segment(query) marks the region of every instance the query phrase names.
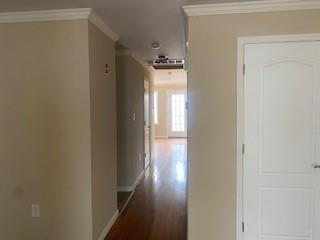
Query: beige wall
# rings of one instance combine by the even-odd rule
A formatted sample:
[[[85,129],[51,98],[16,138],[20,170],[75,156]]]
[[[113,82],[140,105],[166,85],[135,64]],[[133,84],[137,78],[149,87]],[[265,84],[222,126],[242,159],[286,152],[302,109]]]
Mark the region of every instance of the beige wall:
[[[320,33],[320,11],[310,10],[306,11],[276,12],[270,13],[224,15],[195,17],[190,17],[188,30],[189,54],[188,99],[189,103],[188,124],[188,149],[189,171],[188,207],[189,219],[188,234],[189,240],[208,239],[235,240],[236,172],[236,51],[237,37],[244,36],[313,33]]]
[[[144,78],[151,80],[152,74],[147,72],[143,66],[130,55],[120,55],[116,57],[117,79],[117,125],[118,151],[118,186],[122,186],[131,187],[137,178],[143,170],[144,164]],[[135,122],[133,119],[133,113],[135,113]],[[139,159],[139,153],[140,155],[140,162]]]
[[[90,82],[91,104],[91,149],[92,171],[92,193],[93,227],[93,239],[96,240],[107,225],[110,219],[117,209],[116,191],[117,179],[116,175],[117,171],[116,144],[116,83],[115,76],[116,72],[115,59],[115,43],[90,22],[89,29]],[[109,64],[111,72],[107,77],[105,74],[105,64]]]
[[[0,24],[0,125],[1,129],[0,140],[0,239],[13,240],[57,239],[62,240],[78,239],[87,240],[92,238],[91,218],[92,214],[91,203],[91,181],[90,144],[90,108],[88,42],[88,21],[55,22],[7,24]],[[31,218],[31,207],[32,203],[41,204],[41,218]]]
[[[143,137],[144,130],[143,126],[144,116],[143,108],[144,84],[144,68],[133,58],[129,55],[116,56],[117,72],[117,122],[118,126],[117,130],[118,144],[118,186],[132,186],[143,169],[143,152],[144,146]],[[135,113],[135,121],[133,121],[133,113]],[[141,157],[139,162],[139,153]]]
[[[97,239],[105,228],[116,209],[116,123],[115,44],[93,25],[85,21],[65,21],[34,23],[0,24],[0,77],[1,81],[0,94],[0,124],[2,128],[0,138],[0,157],[1,161],[0,176],[0,239],[13,240],[55,239],[64,240],[76,239],[83,240]],[[41,218],[31,218],[31,204],[41,204]],[[105,76],[105,64],[110,64],[111,72],[109,76]]]
[[[154,125],[155,127],[155,137],[168,137],[167,116],[168,111],[167,106],[167,95],[168,91],[181,90],[187,90],[187,84],[185,83],[178,83],[176,84],[159,84],[155,85],[155,90],[158,94],[158,123]]]

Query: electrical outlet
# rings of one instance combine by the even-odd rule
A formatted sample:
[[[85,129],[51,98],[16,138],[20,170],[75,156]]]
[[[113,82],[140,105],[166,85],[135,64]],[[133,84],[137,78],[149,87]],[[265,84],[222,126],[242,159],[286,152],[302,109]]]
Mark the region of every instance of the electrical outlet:
[[[31,208],[32,210],[32,217],[35,218],[39,218],[40,216],[40,205],[36,204],[32,204]]]

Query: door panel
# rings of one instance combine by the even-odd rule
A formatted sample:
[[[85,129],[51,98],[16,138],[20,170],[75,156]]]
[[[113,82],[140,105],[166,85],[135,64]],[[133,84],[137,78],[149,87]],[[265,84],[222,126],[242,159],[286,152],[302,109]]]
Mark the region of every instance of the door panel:
[[[187,98],[186,95],[186,91],[169,91],[168,94],[168,124],[167,122],[168,130],[168,136],[171,137],[187,137],[187,123],[186,102]]]
[[[245,57],[246,73],[244,77],[244,141],[246,151],[244,157],[244,219],[245,225],[244,240],[282,240],[286,239],[305,240],[320,240],[320,234],[320,196],[320,169],[315,169],[313,165],[320,162],[320,153],[319,148],[320,130],[320,42],[294,42],[290,43],[248,44],[245,48]]]
[[[259,123],[261,136],[260,145],[260,155],[261,169],[262,173],[287,174],[310,174],[311,170],[310,165],[315,161],[313,151],[313,128],[313,103],[314,99],[313,92],[314,76],[315,65],[284,59],[261,67],[262,77],[261,75],[260,98],[260,110],[261,114]],[[286,161],[290,158],[290,164]]]
[[[276,236],[281,236],[282,238],[289,237],[298,237],[302,239],[307,238],[311,238],[312,232],[313,204],[314,202],[313,191],[309,189],[274,188],[260,188],[259,195],[259,204],[261,207],[261,215],[260,219],[261,223],[261,233],[263,237],[267,239]]]

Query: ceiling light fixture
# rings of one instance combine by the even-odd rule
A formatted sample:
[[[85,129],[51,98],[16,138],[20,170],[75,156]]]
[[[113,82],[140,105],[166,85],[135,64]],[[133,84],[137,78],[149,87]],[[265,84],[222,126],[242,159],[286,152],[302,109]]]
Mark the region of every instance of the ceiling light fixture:
[[[160,48],[160,44],[157,42],[153,42],[151,45],[152,49],[155,50],[161,49]]]

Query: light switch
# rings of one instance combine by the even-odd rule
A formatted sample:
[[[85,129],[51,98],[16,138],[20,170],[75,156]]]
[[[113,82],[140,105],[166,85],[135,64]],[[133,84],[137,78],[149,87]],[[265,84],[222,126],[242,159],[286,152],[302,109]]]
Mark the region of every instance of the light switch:
[[[134,111],[133,113],[133,121],[137,120],[136,119],[136,115]]]
[[[41,217],[40,216],[40,205],[36,204],[32,204],[32,217],[37,218]]]

